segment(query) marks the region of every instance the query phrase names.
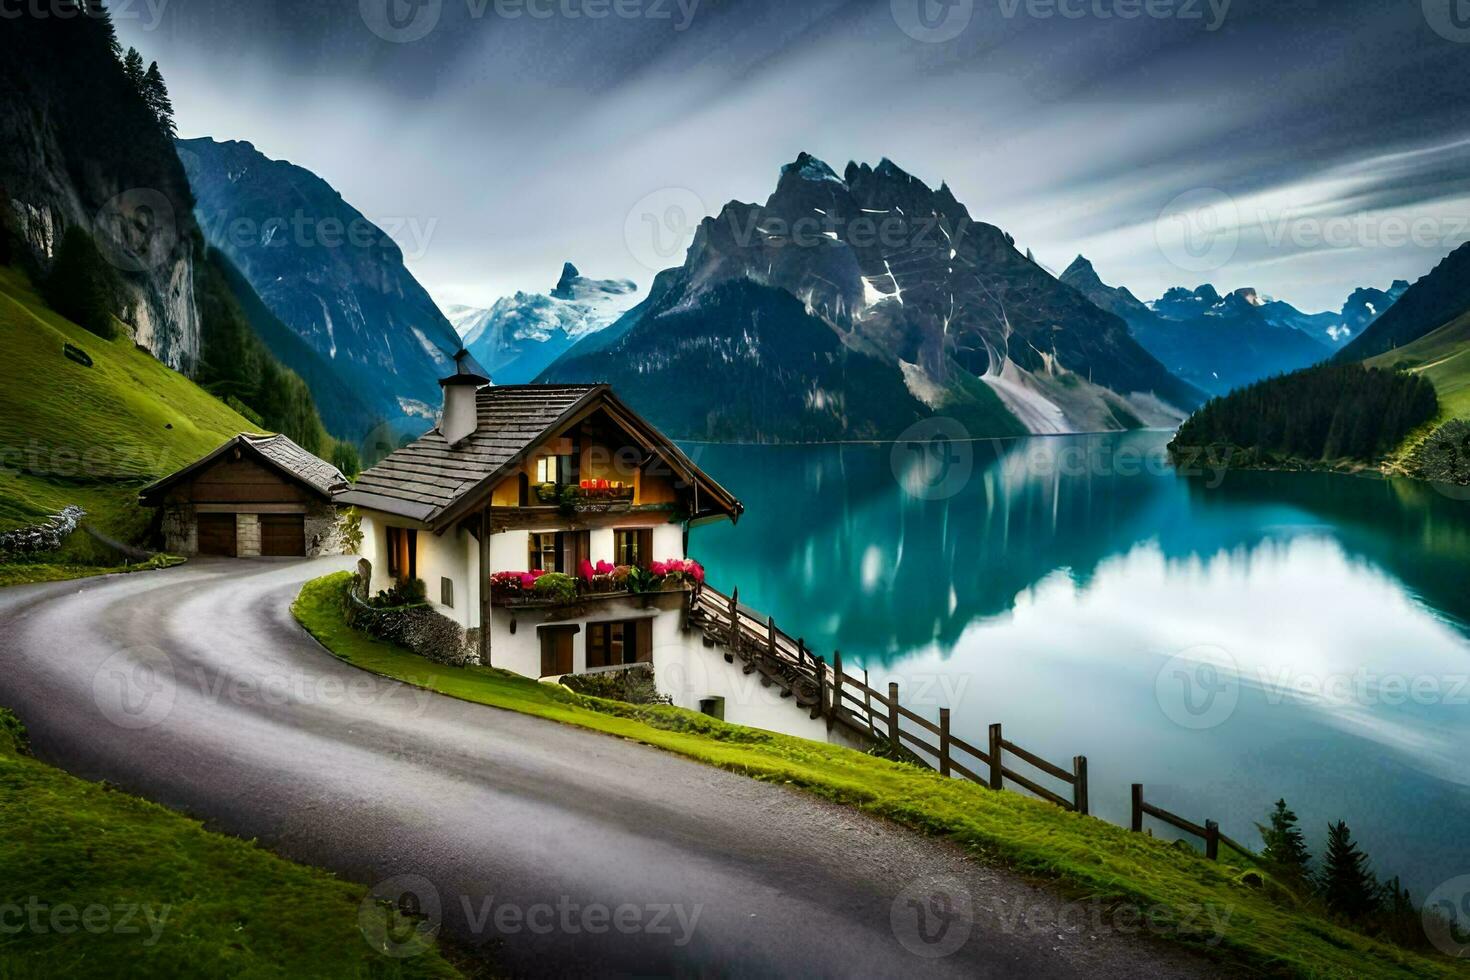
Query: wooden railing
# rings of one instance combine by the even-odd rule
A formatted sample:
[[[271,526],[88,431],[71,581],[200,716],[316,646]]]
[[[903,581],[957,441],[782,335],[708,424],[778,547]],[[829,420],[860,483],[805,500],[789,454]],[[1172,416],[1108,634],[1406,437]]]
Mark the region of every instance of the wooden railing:
[[[1143,785],[1134,783],[1131,787],[1131,830],[1136,833],[1144,832],[1143,819],[1145,815],[1153,817],[1175,828],[1200,838],[1204,841],[1205,855],[1209,860],[1218,860],[1219,844],[1224,843],[1243,855],[1252,856],[1243,846],[1221,833],[1217,822],[1207,818],[1202,826],[1145,801],[1143,794]]]
[[[840,652],[834,652],[831,664],[808,648],[803,638],[794,638],[777,628],[775,621],[738,602],[738,588],[729,597],[706,585],[690,593],[685,615],[688,627],[701,629],[710,645],[724,645],[726,662],[742,661],[746,674],[760,674],[763,685],[780,687],[781,695],[809,708],[811,719],[825,718],[829,732],[839,725],[860,737],[878,740],[947,776],[958,776],[997,790],[1005,788],[1007,781],[1063,808],[1083,814],[1089,814],[1087,763],[1085,756],[1075,756],[1069,771],[1006,739],[1000,724],[990,725],[988,746],[983,750],[952,733],[950,708],[940,708],[937,723],[903,706],[898,683],[888,683],[886,692],[872,688],[866,669],[859,677],[844,670]],[[1041,783],[1041,778],[1053,778],[1062,784],[1060,792]],[[1022,764],[1040,772],[1022,773]]]
[[[834,651],[831,664],[808,648],[803,638],[794,638],[777,628],[774,620],[739,602],[737,588],[728,597],[706,584],[690,592],[685,608],[685,627],[701,629],[709,646],[723,645],[727,662],[741,661],[747,674],[760,674],[763,685],[780,687],[781,696],[810,709],[812,719],[825,718],[829,732],[839,725],[860,737],[880,741],[946,776],[960,777],[999,791],[1012,784],[1060,807],[1085,815],[1090,814],[1087,757],[1074,756],[1070,770],[1051,762],[1005,738],[1001,723],[989,725],[986,749],[972,745],[952,732],[950,708],[939,708],[937,723],[901,705],[899,683],[888,683],[886,693],[871,687],[867,669],[859,677],[844,671],[840,652]],[[1202,826],[1145,801],[1142,784],[1133,784],[1131,830],[1142,833],[1145,815],[1204,840],[1206,858],[1217,861],[1221,842],[1249,858],[1254,854],[1221,832],[1217,822],[1207,819]],[[1044,776],[1063,784],[1060,792],[1038,781]],[[1028,774],[1015,767],[1025,764],[1042,775]]]

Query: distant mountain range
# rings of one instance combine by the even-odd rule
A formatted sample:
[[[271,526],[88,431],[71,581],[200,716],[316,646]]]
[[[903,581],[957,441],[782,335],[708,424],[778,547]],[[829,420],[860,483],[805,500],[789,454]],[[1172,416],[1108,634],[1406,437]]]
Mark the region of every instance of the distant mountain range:
[[[467,347],[498,384],[518,384],[530,382],[578,341],[612,324],[637,302],[637,285],[629,280],[597,280],[584,277],[570,261],[564,265],[560,279],[549,293],[520,293],[501,299],[488,309],[453,305],[445,311]]]
[[[357,442],[365,438],[364,417],[404,432],[419,432],[433,425],[441,398],[437,380],[449,372],[460,336],[404,264],[402,251],[389,235],[367,219],[319,176],[289,163],[268,159],[247,142],[220,142],[205,138],[179,141],[177,147],[197,203],[194,211],[209,243],[228,256],[273,315],[330,366],[336,380],[353,394],[356,404],[335,397],[322,400],[323,421],[334,434]],[[321,372],[320,359],[304,359],[298,346],[278,343],[270,330],[263,335],[276,357],[306,378]]]
[[[1368,327],[1408,286],[1397,282],[1389,291],[1358,289],[1348,300],[1341,313],[1305,313],[1286,302],[1263,297],[1253,288],[1242,288],[1224,295],[1207,283],[1192,290],[1177,286],[1152,303],[1143,303],[1125,288],[1105,285],[1089,260],[1080,255],[1060,278],[1101,308],[1124,318],[1135,338],[1178,376],[1212,394],[1222,394],[1264,378],[1310,366],[1333,356],[1340,342]]]
[[[885,158],[877,167],[850,163],[842,176],[807,153],[782,169],[776,189],[763,205],[734,202],[701,224],[682,266],[659,274],[647,298],[613,325],[578,342],[540,376],[548,382],[607,380],[675,436],[767,440],[894,437],[916,421],[939,414],[959,421],[974,435],[1107,430],[1175,423],[1204,397],[1200,389],[1179,380],[1133,339],[1124,320],[1095,306],[1028,258],[1001,229],[974,220],[945,185],[935,191]]]
[[[1469,473],[1470,445],[1451,428],[1470,418],[1470,244],[1465,244],[1410,287],[1397,282],[1386,294],[1359,290],[1348,305],[1373,305],[1396,293],[1398,299],[1337,354],[1335,362],[1241,389],[1209,404],[1182,427],[1175,445],[1181,452],[1210,448],[1231,447],[1235,458],[1249,465],[1381,466],[1385,471],[1445,480],[1444,472]],[[1425,446],[1437,446],[1426,465]],[[1445,423],[1430,434],[1428,423]]]

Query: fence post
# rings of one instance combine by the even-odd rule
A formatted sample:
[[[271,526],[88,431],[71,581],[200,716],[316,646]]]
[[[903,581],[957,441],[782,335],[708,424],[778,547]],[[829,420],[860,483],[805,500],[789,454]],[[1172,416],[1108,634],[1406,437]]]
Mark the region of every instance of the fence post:
[[[939,708],[940,737],[939,752],[939,767],[941,775],[947,777],[951,776],[950,755],[951,751],[950,740],[950,708]]]
[[[830,732],[835,722],[842,703],[843,670],[840,651],[834,649],[834,675],[832,700],[833,708],[827,719],[827,727]]]
[[[1088,780],[1087,760],[1085,756],[1080,755],[1074,757],[1074,811],[1085,816],[1089,813]]]
[[[797,645],[797,649],[798,665],[804,668],[808,657],[806,648],[804,638],[798,638]]]
[[[996,723],[989,726],[989,737],[990,775],[989,784],[992,789],[999,790],[1003,788],[1003,779],[1002,744],[1003,740],[1001,723]]]
[[[768,617],[766,646],[768,655],[771,659],[775,659],[776,649],[776,627],[773,617]]]
[[[814,718],[820,717],[825,713],[827,692],[825,664],[824,658],[820,656],[814,656],[814,664],[818,687]]]
[[[729,643],[732,652],[738,652],[739,631],[738,610],[738,587],[732,589],[729,605],[730,626]]]
[[[873,717],[871,692],[869,672],[866,666],[863,671],[863,686],[864,706],[866,721],[871,735],[876,735],[876,728]]]
[[[1132,784],[1131,791],[1131,832],[1143,832],[1143,784]]]
[[[1205,843],[1205,852],[1208,860],[1217,861],[1218,857],[1220,837],[1219,824],[1215,821],[1207,819],[1205,823],[1206,832]]]
[[[888,723],[889,739],[895,749],[899,749],[899,683],[890,681],[888,689]]]

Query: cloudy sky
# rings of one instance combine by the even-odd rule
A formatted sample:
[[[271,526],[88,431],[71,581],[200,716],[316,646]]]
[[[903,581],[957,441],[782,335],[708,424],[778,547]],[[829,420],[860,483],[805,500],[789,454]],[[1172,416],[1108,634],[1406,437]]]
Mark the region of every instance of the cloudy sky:
[[[835,166],[887,157],[931,185],[945,179],[976,218],[1003,227],[1056,273],[1082,251],[1105,278],[1150,299],[1172,285],[1252,286],[1310,309],[1338,309],[1353,287],[1417,278],[1470,236],[1470,119],[1463,87],[1470,65],[1470,25],[1456,0],[325,0],[110,0],[123,40],[160,62],[173,93],[181,135],[250,140],[265,154],[315,170],[368,216],[393,229],[414,271],[440,302],[485,305],[514,289],[548,290],[566,259],[594,277],[627,276],[646,286],[656,268],[677,263],[666,243],[689,226],[692,212],[716,213],[727,200],[764,201],[781,166],[806,149]]]

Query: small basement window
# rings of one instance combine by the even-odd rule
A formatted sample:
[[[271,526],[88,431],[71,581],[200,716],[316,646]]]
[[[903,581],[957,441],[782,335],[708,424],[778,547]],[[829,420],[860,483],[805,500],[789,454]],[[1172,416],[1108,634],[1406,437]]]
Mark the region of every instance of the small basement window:
[[[441,577],[441,604],[450,608],[454,608],[454,589],[452,580],[447,577]]]

